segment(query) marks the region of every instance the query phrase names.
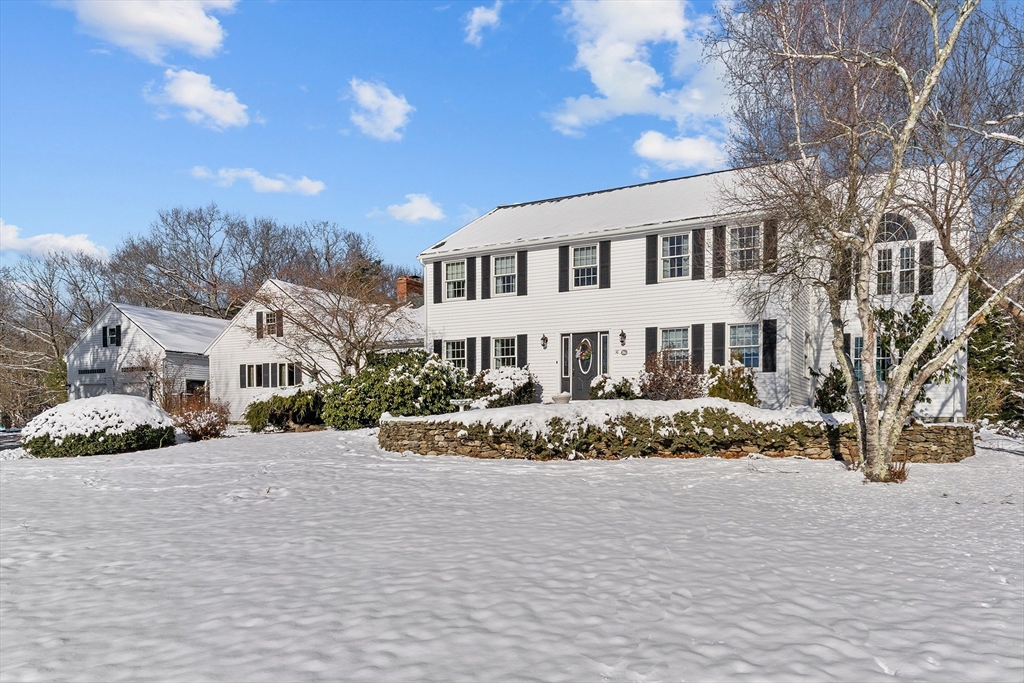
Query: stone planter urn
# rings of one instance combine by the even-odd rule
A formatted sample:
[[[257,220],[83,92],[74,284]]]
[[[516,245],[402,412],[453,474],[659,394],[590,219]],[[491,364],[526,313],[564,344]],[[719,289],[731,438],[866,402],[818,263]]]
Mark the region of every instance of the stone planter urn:
[[[553,403],[558,404],[567,404],[570,402],[571,396],[567,391],[562,393],[553,395],[552,398]]]

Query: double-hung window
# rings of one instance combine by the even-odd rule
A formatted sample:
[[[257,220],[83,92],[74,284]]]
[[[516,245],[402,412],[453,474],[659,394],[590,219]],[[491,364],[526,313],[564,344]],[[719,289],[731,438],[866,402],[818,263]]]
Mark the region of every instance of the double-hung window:
[[[729,345],[730,357],[740,361],[746,367],[755,368],[759,367],[760,357],[759,324],[752,324],[729,325]]]
[[[676,364],[689,361],[689,343],[688,328],[673,328],[669,329],[662,329],[661,334],[661,347],[665,361],[671,364]]]
[[[594,287],[598,286],[598,248],[596,244],[590,246],[574,247],[572,251],[573,279],[573,288],[579,288]]]
[[[753,270],[760,266],[760,225],[747,226],[731,228],[730,241],[730,265],[732,270],[737,271]]]
[[[508,256],[496,256],[493,260],[493,293],[496,295],[516,293],[517,279],[516,258],[513,254]]]
[[[905,246],[900,248],[899,273],[899,294],[913,294],[915,291],[915,250],[914,246]]]
[[[876,293],[879,295],[890,295],[893,291],[893,253],[891,247],[877,250],[877,272]]]
[[[876,344],[876,377],[877,381],[886,381],[890,370],[893,365],[893,358],[890,350],[883,344],[880,338]]]
[[[493,368],[512,367],[516,367],[516,337],[511,337],[499,338],[493,338]]]
[[[465,369],[467,365],[466,352],[466,340],[457,340],[455,341],[445,341],[445,360],[453,366]]]
[[[662,248],[661,257],[662,267],[661,271],[663,280],[690,277],[690,261],[689,234],[662,236]]]
[[[864,379],[863,372],[862,361],[864,342],[863,337],[854,337],[853,354],[854,376],[856,380],[861,381]]]
[[[445,262],[445,287],[446,299],[450,300],[455,299],[462,299],[466,298],[466,261]]]

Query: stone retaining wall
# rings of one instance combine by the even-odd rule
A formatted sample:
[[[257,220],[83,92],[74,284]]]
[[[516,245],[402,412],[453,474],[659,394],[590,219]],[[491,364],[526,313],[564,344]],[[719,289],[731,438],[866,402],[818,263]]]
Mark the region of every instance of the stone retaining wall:
[[[424,455],[459,455],[482,458],[538,459],[538,455],[515,438],[510,438],[499,429],[450,422],[402,421],[384,420],[381,424],[378,441],[382,449],[398,452],[411,452]],[[971,425],[940,424],[936,425],[915,425],[905,429],[897,446],[893,459],[934,463],[957,462],[974,454],[974,431]],[[739,458],[755,452],[772,457],[802,456],[811,459],[843,458],[850,461],[856,450],[856,442],[833,429],[830,435],[813,436],[788,441],[783,448],[767,449],[753,443],[736,443],[714,450],[712,455],[725,458]],[[552,457],[564,459],[575,457],[597,459],[618,459],[625,456],[616,446],[620,441],[612,438],[587,453],[557,453]],[[704,455],[699,453],[658,451],[648,454],[652,457],[696,458]]]

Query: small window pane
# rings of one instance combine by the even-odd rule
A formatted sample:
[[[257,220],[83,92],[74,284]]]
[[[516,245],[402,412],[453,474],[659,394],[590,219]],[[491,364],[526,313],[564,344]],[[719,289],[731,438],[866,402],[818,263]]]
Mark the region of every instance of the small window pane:
[[[742,271],[758,268],[760,253],[760,225],[731,228],[730,243],[731,265],[732,270]]]
[[[877,294],[882,295],[892,294],[893,276],[892,270],[893,266],[891,249],[880,249],[877,253]]]
[[[507,294],[516,292],[516,256],[500,256],[493,259],[494,277],[494,294]]]
[[[493,357],[493,367],[495,368],[516,366],[516,337],[510,337],[508,338],[495,338],[493,341],[494,350]]]
[[[662,279],[689,277],[689,235],[675,235],[662,237]]]
[[[569,378],[571,361],[570,346],[570,338],[567,336],[562,336],[562,378]]]
[[[741,325],[731,325],[729,329],[730,335],[730,357],[737,359],[746,367],[755,368],[759,366],[759,353],[760,349],[758,324],[745,324]]]
[[[445,341],[445,360],[455,367],[466,368],[466,343],[464,339],[457,341]]]
[[[601,374],[608,374],[608,361],[609,347],[608,349],[609,341],[609,334],[602,333],[600,339],[600,349],[601,357],[600,361],[601,365]]]
[[[597,265],[598,251],[596,246],[589,246],[573,248],[573,287],[589,287],[598,285],[598,270]]]

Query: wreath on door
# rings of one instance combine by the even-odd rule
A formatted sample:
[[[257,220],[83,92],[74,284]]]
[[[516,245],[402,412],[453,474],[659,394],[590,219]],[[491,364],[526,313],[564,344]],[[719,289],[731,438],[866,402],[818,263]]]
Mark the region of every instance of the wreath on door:
[[[593,352],[591,343],[589,339],[585,338],[576,346],[575,354],[580,370],[583,374],[587,374],[590,369]]]

